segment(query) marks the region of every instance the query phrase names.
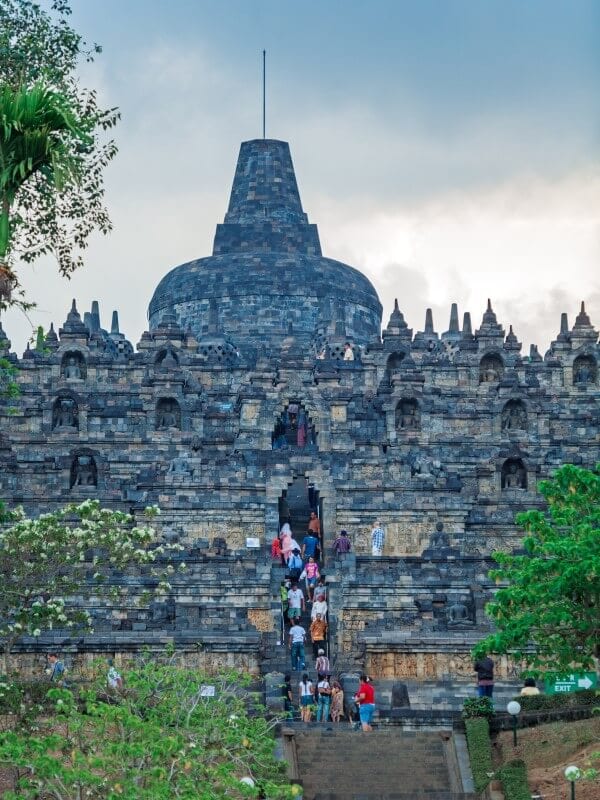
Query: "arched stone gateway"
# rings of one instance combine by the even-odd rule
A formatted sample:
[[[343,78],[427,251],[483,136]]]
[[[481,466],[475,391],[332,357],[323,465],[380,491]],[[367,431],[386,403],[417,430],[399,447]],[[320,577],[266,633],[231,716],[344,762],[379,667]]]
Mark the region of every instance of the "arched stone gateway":
[[[287,403],[280,415],[276,418],[275,425],[271,438],[273,449],[297,448],[301,450],[307,447],[313,447],[317,445],[318,434],[313,421],[303,403],[293,400]]]

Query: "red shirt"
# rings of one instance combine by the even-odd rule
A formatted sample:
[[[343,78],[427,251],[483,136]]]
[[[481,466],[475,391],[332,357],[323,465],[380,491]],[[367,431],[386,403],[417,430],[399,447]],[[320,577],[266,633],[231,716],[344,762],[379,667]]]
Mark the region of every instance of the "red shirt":
[[[372,684],[364,682],[360,684],[357,694],[357,696],[364,695],[364,697],[359,700],[360,704],[374,704],[374,689]]]

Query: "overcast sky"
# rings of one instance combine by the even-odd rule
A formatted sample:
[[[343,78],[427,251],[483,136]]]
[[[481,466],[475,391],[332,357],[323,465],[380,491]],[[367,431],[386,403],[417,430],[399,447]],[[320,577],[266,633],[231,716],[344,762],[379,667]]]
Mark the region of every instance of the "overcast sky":
[[[353,0],[74,0],[73,26],[105,48],[95,64],[82,70],[82,81],[99,89],[103,103],[121,107],[122,120],[115,133],[121,151],[107,172],[107,201],[116,228],[112,234],[92,241],[84,268],[67,283],[50,263],[19,269],[24,283],[39,308],[30,316],[35,325],[62,324],[72,296],[83,313],[98,298],[105,326],[114,307],[119,309],[122,329],[135,345],[147,324],[147,306],[157,282],[175,265],[211,253],[215,226],[224,217],[240,142],[261,136],[261,50],[267,48],[267,136],[290,142],[304,209],[318,225],[324,254],[360,268],[373,281],[384,307],[384,325],[396,296],[410,326],[422,330],[426,307],[433,307],[436,330],[447,330],[451,301],[470,312],[477,327],[489,296],[502,324],[512,323],[518,337],[545,350],[558,331],[560,311],[568,311],[571,326],[581,299],[600,328],[600,2],[582,0]],[[27,320],[13,311],[3,323],[19,354],[31,332]]]

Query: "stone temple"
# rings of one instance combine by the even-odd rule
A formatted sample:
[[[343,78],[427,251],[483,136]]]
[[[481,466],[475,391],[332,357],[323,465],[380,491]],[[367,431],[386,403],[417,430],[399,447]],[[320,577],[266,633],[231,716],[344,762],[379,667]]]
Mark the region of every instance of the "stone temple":
[[[397,302],[382,331],[382,307],[375,288],[359,270],[323,256],[318,231],[303,210],[287,143],[256,139],[242,144],[225,221],[217,226],[212,255],[171,269],[157,286],[149,306],[149,327],[135,348],[120,331],[116,311],[109,330],[102,327],[97,302],[82,318],[74,302],[58,332],[52,326],[42,348],[29,349],[18,359],[1,330],[0,351],[18,366],[22,395],[14,414],[7,399],[1,409],[0,496],[34,514],[89,496],[135,514],[151,503],[161,506],[160,536],[182,543],[187,570],[173,580],[171,595],[144,608],[90,608],[95,632],[78,638],[59,630],[20,645],[31,670],[51,647],[77,663],[101,652],[122,657],[172,642],[195,665],[235,665],[264,676],[285,668],[278,588],[284,571],[270,557],[270,542],[289,513],[295,534],[302,538],[311,507],[321,516],[329,591],[330,651],[336,670],[367,669],[375,678],[402,680],[412,697],[442,703],[448,682],[472,692],[471,646],[489,630],[483,607],[494,589],[487,577],[492,550],[516,548],[520,540],[514,513],[541,504],[535,485],[565,461],[590,467],[600,460],[598,338],[583,305],[572,328],[563,313],[556,338],[543,356],[534,345],[526,356],[512,328],[506,332],[489,303],[479,324],[452,306],[447,331],[438,332],[428,309],[422,331],[409,329]],[[387,531],[383,558],[370,557],[370,529],[377,518]],[[333,559],[330,545],[341,528],[350,532],[353,553]],[[498,676],[510,679],[510,663],[500,662]]]

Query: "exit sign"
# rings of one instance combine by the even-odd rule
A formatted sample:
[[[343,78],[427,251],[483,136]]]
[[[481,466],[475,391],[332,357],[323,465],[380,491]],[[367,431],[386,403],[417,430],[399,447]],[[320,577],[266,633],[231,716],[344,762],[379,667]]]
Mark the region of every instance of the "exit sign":
[[[588,672],[584,673],[572,673],[568,675],[558,677],[550,681],[545,682],[546,694],[571,693],[587,689],[596,688],[598,684],[597,674],[594,672]]]

